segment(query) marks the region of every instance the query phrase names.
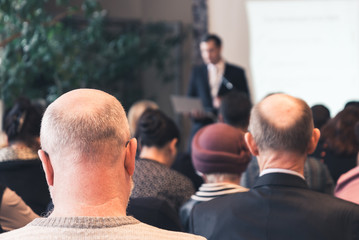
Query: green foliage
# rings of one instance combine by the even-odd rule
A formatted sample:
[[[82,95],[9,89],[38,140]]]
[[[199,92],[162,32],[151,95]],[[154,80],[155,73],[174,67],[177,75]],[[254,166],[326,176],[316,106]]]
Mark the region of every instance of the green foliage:
[[[3,47],[0,51],[0,95],[7,105],[11,104],[18,96],[22,95],[32,98],[43,98],[50,102],[63,93],[72,89],[82,87],[88,87],[102,89],[113,94],[128,106],[141,94],[140,80],[141,72],[144,68],[154,65],[162,72],[171,47],[180,41],[180,37],[173,37],[165,26],[161,24],[153,24],[149,25],[135,24],[128,28],[124,27],[113,30],[107,28],[106,13],[95,0],[85,0],[80,7],[68,6],[69,1],[63,0],[56,0],[56,3],[64,9],[62,13],[56,16],[51,15],[46,9],[47,0],[0,0],[0,42]]]

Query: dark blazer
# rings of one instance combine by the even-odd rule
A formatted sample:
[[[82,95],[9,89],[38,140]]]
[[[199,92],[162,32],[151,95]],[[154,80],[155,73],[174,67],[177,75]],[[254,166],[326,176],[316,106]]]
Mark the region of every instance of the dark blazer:
[[[193,68],[188,90],[188,96],[196,97],[200,98],[205,109],[209,111],[214,111],[213,107],[212,98],[210,93],[210,89],[207,65],[203,64],[204,65],[197,66]],[[243,92],[249,95],[249,92],[246,78],[244,70],[242,68],[226,63],[225,66],[224,76],[222,80],[221,86],[219,90],[218,96],[222,96],[224,95],[233,89]]]
[[[201,99],[203,106],[207,112],[210,112],[217,116],[217,111],[213,106],[212,99],[210,91],[209,79],[208,74],[207,65],[203,64],[203,65],[196,66],[193,68],[188,89],[187,95],[193,97],[198,97]],[[226,63],[221,85],[219,89],[218,96],[222,96],[226,94],[230,91],[234,89],[238,91],[246,93],[249,97],[249,91],[245,74],[245,71],[240,67],[227,63]],[[200,120],[195,120],[192,127],[191,136],[193,136],[197,130],[204,126],[214,122],[212,118],[207,118]]]
[[[219,239],[224,240],[234,239],[239,240],[245,239],[246,240],[285,240],[289,239],[294,240],[340,240],[359,239],[359,206],[336,198],[329,195],[316,192],[309,190],[304,180],[299,177],[293,175],[281,173],[271,173],[260,177],[254,188],[248,192],[233,194],[196,205],[193,209],[190,220],[190,232],[206,237],[209,240]]]

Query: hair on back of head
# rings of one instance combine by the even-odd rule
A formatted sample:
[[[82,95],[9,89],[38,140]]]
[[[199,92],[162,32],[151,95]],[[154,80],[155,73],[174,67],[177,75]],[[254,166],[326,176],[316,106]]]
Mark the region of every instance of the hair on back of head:
[[[95,161],[99,155],[103,156],[106,151],[106,157],[119,155],[122,150],[121,146],[125,146],[126,142],[130,136],[128,123],[125,112],[120,102],[111,96],[104,96],[108,99],[100,104],[93,104],[87,108],[79,111],[70,111],[58,105],[53,106],[49,106],[44,115],[41,128],[41,143],[44,150],[51,154],[57,154],[61,157],[62,152],[70,152],[79,159],[92,159]]]
[[[354,107],[359,108],[359,101],[348,101],[345,105],[344,109],[345,108],[350,107]]]
[[[355,125],[359,120],[359,108],[351,106],[348,106],[341,111],[334,117],[327,122],[321,129],[322,138],[331,150],[332,150],[338,154],[356,154],[359,149],[359,141],[357,141],[355,134]]]
[[[298,113],[294,122],[289,127],[278,127],[272,122],[276,119],[268,119],[263,112],[260,103],[254,106],[252,110],[251,115],[249,130],[252,134],[260,150],[265,150],[288,151],[301,154],[305,154],[308,148],[314,126],[312,117],[312,113],[310,108],[305,101],[297,98],[292,98],[296,101],[298,108]],[[266,96],[269,97],[275,94],[273,94]]]
[[[222,45],[222,41],[220,37],[218,35],[214,34],[206,34],[206,35],[202,37],[201,42],[205,42],[214,41],[214,42],[217,47],[221,47]]]
[[[16,141],[21,141],[30,147],[35,143],[34,138],[39,137],[40,131],[41,119],[43,114],[43,110],[39,105],[32,104],[30,100],[24,97],[19,97],[16,101],[12,107],[6,111],[3,121],[3,129],[7,136],[9,142]]]
[[[224,123],[226,123],[232,126],[237,127],[244,129],[248,127],[251,108],[252,108],[252,104],[247,94],[236,91],[232,91],[225,95],[221,100],[221,104],[219,110],[223,118]]]
[[[325,106],[321,104],[319,104],[311,107],[313,117],[314,125],[316,128],[320,129],[330,118],[330,113],[329,109]]]
[[[152,147],[152,146],[160,148],[164,147],[167,143],[176,138],[177,138],[179,143],[180,138],[180,134],[178,128],[173,120],[165,115],[161,110],[155,109],[147,109],[141,116],[138,121],[135,136],[139,141],[141,146],[145,146]]]

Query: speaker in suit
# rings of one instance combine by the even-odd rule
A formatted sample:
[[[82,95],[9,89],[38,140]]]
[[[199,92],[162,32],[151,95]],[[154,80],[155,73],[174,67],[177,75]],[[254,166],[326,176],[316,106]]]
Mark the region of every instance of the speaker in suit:
[[[188,89],[187,95],[192,97],[196,97],[200,98],[204,108],[207,113],[211,113],[213,116],[217,116],[217,109],[213,106],[213,102],[211,94],[207,65],[203,64],[204,65],[197,66],[193,68]],[[249,97],[249,91],[245,74],[245,71],[240,67],[227,63],[225,63],[225,68],[220,87],[218,93],[218,97],[221,97],[233,90],[246,93]],[[214,122],[214,119],[210,117],[206,117],[208,118],[194,119],[191,134],[192,136],[199,129],[204,126]]]
[[[204,236],[209,240],[217,239],[226,240],[281,240],[288,239],[295,240],[299,239],[314,240],[346,240],[359,239],[359,206],[323,193],[315,192],[308,188],[304,179],[304,165],[308,155],[314,151],[320,136],[319,130],[313,127],[313,120],[309,106],[303,100],[284,94],[272,94],[265,98],[253,107],[250,118],[249,131],[244,135],[247,145],[253,155],[257,157],[260,170],[260,177],[253,188],[248,192],[239,193],[217,198],[208,202],[199,204],[194,207],[190,219],[190,232]]]
[[[214,122],[216,120],[217,110],[218,106],[214,106],[213,101],[219,106],[219,102],[217,98],[226,94],[230,91],[235,90],[249,94],[247,82],[244,70],[242,68],[225,62],[222,57],[222,41],[219,36],[212,34],[207,34],[202,39],[200,45],[201,56],[205,64],[197,66],[193,68],[187,93],[188,96],[193,97],[197,97],[201,99],[205,112],[192,112],[191,116],[193,120],[191,135],[191,140],[197,130],[204,126]],[[189,143],[190,146],[191,141]]]

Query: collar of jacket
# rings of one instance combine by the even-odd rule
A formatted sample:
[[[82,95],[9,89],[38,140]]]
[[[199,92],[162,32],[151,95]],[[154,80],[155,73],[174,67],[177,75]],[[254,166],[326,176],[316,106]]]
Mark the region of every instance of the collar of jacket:
[[[264,186],[270,186],[268,185],[275,186],[284,186],[288,187],[307,188],[308,190],[308,186],[304,179],[294,175],[283,173],[271,173],[263,175],[259,178],[253,188],[256,188]]]

